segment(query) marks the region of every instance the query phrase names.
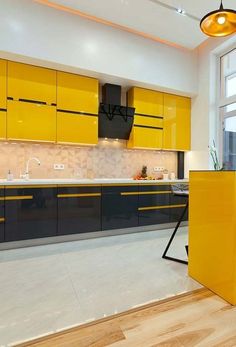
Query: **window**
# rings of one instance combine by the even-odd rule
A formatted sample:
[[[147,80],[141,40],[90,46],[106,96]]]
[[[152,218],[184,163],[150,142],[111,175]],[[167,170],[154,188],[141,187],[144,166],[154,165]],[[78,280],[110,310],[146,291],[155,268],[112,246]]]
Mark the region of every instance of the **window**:
[[[222,121],[223,127],[223,142],[222,140],[223,148],[223,165],[225,170],[236,170],[236,48],[228,53],[221,57],[220,63],[221,71],[221,76],[220,109],[220,113]]]

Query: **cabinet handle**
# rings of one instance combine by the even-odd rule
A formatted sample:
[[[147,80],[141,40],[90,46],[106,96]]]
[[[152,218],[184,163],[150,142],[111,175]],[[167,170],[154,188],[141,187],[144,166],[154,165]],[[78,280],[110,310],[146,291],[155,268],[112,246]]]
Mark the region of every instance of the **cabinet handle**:
[[[121,192],[120,194],[123,196],[137,195],[139,195],[139,192]]]
[[[146,128],[150,129],[163,130],[163,127],[157,127],[153,126],[141,125],[134,124],[133,126],[135,127]]]
[[[163,194],[169,194],[172,192],[169,190],[167,191],[155,191],[139,192],[121,192],[120,194],[124,196],[127,195],[148,195]]]
[[[26,195],[24,196],[6,196],[4,200],[8,201],[21,200],[32,200],[33,198],[34,197],[30,195]]]
[[[139,113],[135,113],[135,115],[144,117],[153,118],[160,119],[164,119],[164,117],[160,115],[152,115]]]
[[[20,98],[19,99],[20,102],[32,103],[42,105],[46,105],[47,103],[45,101],[35,100]]]
[[[138,208],[138,211],[155,210],[160,209],[173,208],[177,208],[184,207],[187,205],[185,204],[181,204],[179,205],[164,205],[156,206],[142,207]]]
[[[85,197],[100,197],[101,195],[101,193],[82,193],[80,194],[58,194],[57,197],[60,198],[70,198]]]
[[[0,218],[0,223],[3,223],[5,220],[5,218]]]

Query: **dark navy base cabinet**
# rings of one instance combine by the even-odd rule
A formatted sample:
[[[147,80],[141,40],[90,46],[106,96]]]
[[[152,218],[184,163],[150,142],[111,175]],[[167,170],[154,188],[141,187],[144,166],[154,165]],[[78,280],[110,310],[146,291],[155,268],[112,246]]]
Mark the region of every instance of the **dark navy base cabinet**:
[[[159,210],[154,210],[140,211],[139,214],[139,226],[145,226],[159,224],[169,223],[170,221],[170,209],[168,208]]]
[[[101,186],[82,186],[72,187],[66,186],[64,187],[58,187],[58,235],[72,234],[99,231],[101,230]]]
[[[6,187],[5,192],[5,241],[12,241],[46,237],[56,236],[57,232],[57,187],[34,187],[30,187],[22,188],[23,187],[18,188]]]
[[[139,206],[139,225],[144,226],[157,224],[170,223],[170,208],[168,208],[170,199],[170,194],[171,194],[169,185],[140,185]]]
[[[1,188],[0,186],[0,242],[3,242],[4,240],[4,225],[5,227],[4,222],[5,218],[4,205],[4,188]]]
[[[127,186],[104,186],[102,189],[102,230],[121,229],[121,228],[138,227],[138,186]]]
[[[67,185],[63,185],[59,186],[55,185],[36,186],[31,185],[11,186],[0,187],[0,242],[14,241],[48,237],[63,235],[77,234],[116,229],[123,229],[141,226],[156,225],[178,222],[187,202],[187,197],[174,196],[171,190],[171,184],[148,184],[137,183],[133,184],[110,184],[99,185],[95,184]],[[188,220],[188,213],[187,212],[182,221]]]

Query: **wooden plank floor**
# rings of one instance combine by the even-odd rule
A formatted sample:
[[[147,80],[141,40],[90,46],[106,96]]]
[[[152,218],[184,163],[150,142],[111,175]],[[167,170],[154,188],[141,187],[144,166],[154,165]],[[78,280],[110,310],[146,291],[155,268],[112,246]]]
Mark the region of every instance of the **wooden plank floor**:
[[[125,313],[91,323],[27,343],[18,346],[22,347],[103,347],[107,346],[118,347],[192,347],[196,346],[201,347],[236,347],[236,308],[227,303],[223,300],[207,290],[204,289],[188,294],[181,295],[172,299],[162,301],[158,303],[148,305],[142,308],[129,311]]]

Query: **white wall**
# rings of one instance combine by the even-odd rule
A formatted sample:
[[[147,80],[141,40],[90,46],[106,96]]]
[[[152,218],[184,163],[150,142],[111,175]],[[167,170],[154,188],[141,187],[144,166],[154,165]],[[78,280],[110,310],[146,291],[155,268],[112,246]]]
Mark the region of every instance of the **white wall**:
[[[211,146],[214,139],[219,150],[219,116],[217,104],[219,88],[218,72],[218,62],[217,58],[228,49],[236,46],[236,34],[232,37],[218,39],[213,37],[198,47],[198,94],[192,101],[192,152],[187,153],[185,162],[186,176],[188,176],[188,171],[197,169],[207,169],[212,168],[212,162],[209,155],[209,145]]]
[[[126,85],[138,85],[175,92],[185,95],[196,95],[197,85],[196,52],[178,49],[120,30],[87,20],[78,16],[47,7],[29,0],[0,0],[1,19],[0,24],[0,56],[6,58],[47,66],[99,77],[103,80],[119,82]]]

